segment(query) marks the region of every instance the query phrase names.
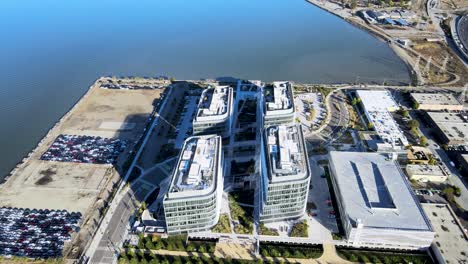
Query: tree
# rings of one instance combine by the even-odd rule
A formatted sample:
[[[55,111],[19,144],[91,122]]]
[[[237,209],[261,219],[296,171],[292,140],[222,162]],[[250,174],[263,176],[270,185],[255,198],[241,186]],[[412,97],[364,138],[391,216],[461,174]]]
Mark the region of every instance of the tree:
[[[413,119],[409,121],[408,124],[411,129],[415,129],[419,128],[420,125],[418,121]]]
[[[357,0],[352,0],[351,3],[351,9],[353,9],[354,10],[357,6]]]
[[[418,109],[420,105],[418,102],[414,101],[413,102],[412,106],[414,110],[415,109]]]
[[[270,255],[273,257],[280,257],[281,255],[279,251],[277,249],[273,248],[270,250]]]
[[[353,99],[351,102],[351,103],[353,106],[357,104],[357,100],[358,99],[354,98]]]
[[[198,249],[198,252],[201,253],[206,253],[206,250],[204,246],[202,245],[200,245]]]
[[[148,249],[153,249],[154,247],[154,246],[153,242],[149,239],[148,238],[145,244],[145,248]]]
[[[419,141],[422,146],[426,146],[428,145],[428,141],[427,137],[423,136],[422,135],[419,139]]]
[[[163,246],[163,244],[161,240],[157,240],[156,245],[155,243],[154,249],[158,250],[162,248]]]
[[[443,192],[445,196],[445,197],[449,202],[453,202],[454,200],[454,188],[450,187],[448,187],[444,189]]]
[[[374,128],[374,124],[371,122],[370,121],[367,125],[367,127],[369,130],[373,130]]]
[[[351,254],[349,257],[349,261],[353,262],[357,262],[358,261],[358,257],[354,254]]]
[[[187,246],[187,251],[191,252],[196,250],[195,249],[195,248],[193,244],[191,243],[190,242]]]
[[[402,110],[401,113],[403,117],[408,118],[409,116],[409,111],[407,110]]]

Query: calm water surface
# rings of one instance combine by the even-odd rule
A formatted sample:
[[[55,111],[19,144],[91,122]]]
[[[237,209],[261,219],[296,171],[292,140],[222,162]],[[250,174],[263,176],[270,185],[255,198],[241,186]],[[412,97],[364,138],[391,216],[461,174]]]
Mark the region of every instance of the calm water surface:
[[[352,82],[359,76],[363,80],[381,82],[385,79],[406,82],[409,78],[406,68],[386,44],[302,0],[238,0],[226,1],[212,0],[186,1],[178,0],[152,0],[144,1],[120,0],[42,1],[6,0],[0,3],[0,177],[6,174],[45,134],[48,130],[80,97],[97,77],[104,75],[174,76],[181,79],[194,79],[224,76],[268,80],[284,79],[305,82]]]

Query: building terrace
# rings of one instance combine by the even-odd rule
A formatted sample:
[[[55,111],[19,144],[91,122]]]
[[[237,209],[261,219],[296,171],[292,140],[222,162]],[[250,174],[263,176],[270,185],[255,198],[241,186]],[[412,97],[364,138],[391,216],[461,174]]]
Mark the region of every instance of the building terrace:
[[[293,91],[292,83],[283,81],[275,82],[271,85],[267,85],[263,88],[264,92],[264,120],[265,126],[285,124],[294,122],[295,112],[294,106]]]
[[[203,92],[199,102],[198,109],[196,116],[196,120],[204,119],[202,118],[207,117],[218,117],[222,118],[228,112],[230,107],[229,102],[230,102],[229,97],[230,93],[232,93],[232,88],[228,86],[217,86],[217,87],[205,89]]]
[[[217,166],[216,161],[219,157],[217,157],[217,147],[219,143],[216,136],[211,137],[192,137],[187,139],[181,151],[177,165],[174,170],[173,177],[169,191],[169,196],[175,196],[172,194],[182,193],[191,191],[204,190],[212,187]]]
[[[194,134],[200,135],[219,134],[225,137],[229,136],[231,131],[233,106],[233,89],[229,86],[217,86],[208,88],[203,91],[198,104],[198,108],[195,116],[193,120],[193,126]]]
[[[305,154],[303,150],[303,143],[301,140],[299,129],[297,126],[292,126],[288,127],[284,126],[278,126],[276,127],[270,127],[266,129],[267,147],[268,156],[269,178],[272,182],[288,180],[299,179],[306,177],[308,172],[307,164]]]

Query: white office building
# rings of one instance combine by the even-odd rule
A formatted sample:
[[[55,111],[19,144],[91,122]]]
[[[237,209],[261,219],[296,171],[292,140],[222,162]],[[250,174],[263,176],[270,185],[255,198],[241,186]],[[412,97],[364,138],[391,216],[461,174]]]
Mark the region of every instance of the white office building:
[[[381,90],[357,90],[356,93],[360,99],[365,112],[366,117],[369,123],[371,123],[382,141],[382,142],[378,144],[378,150],[400,150],[409,144],[408,141],[403,132],[393,118],[391,113],[399,109],[398,105],[394,100],[389,91]]]
[[[353,152],[343,152],[331,151],[329,159],[333,189],[338,205],[339,217],[345,232],[345,237],[349,246],[356,247],[362,247],[396,249],[424,249],[430,247],[435,235],[431,225],[409,183],[398,164],[387,156],[379,153]]]
[[[263,89],[263,110],[264,126],[266,127],[275,125],[288,124],[294,123],[295,116],[295,112],[293,94],[293,87],[291,83],[282,81],[283,82],[274,82],[270,85],[266,85]]]
[[[233,107],[233,89],[228,86],[217,86],[205,89],[202,93],[195,116],[193,120],[193,131],[195,135],[219,134],[223,137],[228,137],[231,132]]]
[[[274,126],[266,128],[262,138],[261,151],[261,169],[260,206],[261,210],[260,221],[265,222],[273,222],[300,218],[305,213],[310,179],[310,172],[308,159],[302,132],[299,125],[290,125],[288,126]]]
[[[222,142],[221,136],[209,135],[191,137],[186,140],[179,155],[177,163],[172,174],[171,183],[163,201],[167,231],[169,234],[173,234],[207,231],[217,223],[219,219],[221,202],[223,189],[223,173],[222,165],[223,163]]]

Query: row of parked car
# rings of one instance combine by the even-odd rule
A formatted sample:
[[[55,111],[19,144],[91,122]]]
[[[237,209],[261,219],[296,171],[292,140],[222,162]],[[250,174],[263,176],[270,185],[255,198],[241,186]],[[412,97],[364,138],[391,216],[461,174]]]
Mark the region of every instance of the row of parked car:
[[[59,135],[54,142],[45,153],[41,156],[41,160],[53,161],[85,163],[102,164],[113,164],[119,155],[127,146],[126,142],[123,140],[89,136],[65,135]]]
[[[70,240],[72,232],[78,231],[78,225],[81,218],[81,213],[77,212],[68,212],[65,210],[44,210],[3,207],[0,210],[0,255],[7,256],[17,256],[35,258],[51,258],[61,256],[64,243]]]
[[[115,89],[134,90],[146,90],[161,89],[165,87],[166,86],[158,85],[136,85],[118,84],[114,84],[108,83],[110,84],[103,84],[102,83],[101,88],[106,89]]]

